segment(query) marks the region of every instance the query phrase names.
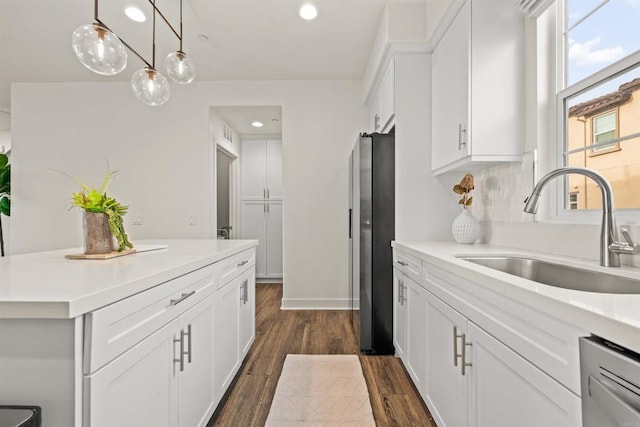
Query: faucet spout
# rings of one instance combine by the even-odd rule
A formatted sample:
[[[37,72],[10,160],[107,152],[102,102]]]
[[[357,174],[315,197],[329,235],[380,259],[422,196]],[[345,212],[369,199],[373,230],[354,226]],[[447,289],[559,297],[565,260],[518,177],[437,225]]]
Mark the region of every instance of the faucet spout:
[[[562,167],[554,170],[543,176],[535,186],[530,196],[526,201],[524,211],[533,214],[537,212],[541,192],[548,182],[559,176],[570,174],[580,174],[588,177],[597,183],[601,191],[602,199],[602,221],[600,237],[600,265],[608,267],[620,267],[620,262],[619,251],[617,250],[618,236],[614,210],[613,191],[607,179],[595,171],[587,168],[573,167]]]

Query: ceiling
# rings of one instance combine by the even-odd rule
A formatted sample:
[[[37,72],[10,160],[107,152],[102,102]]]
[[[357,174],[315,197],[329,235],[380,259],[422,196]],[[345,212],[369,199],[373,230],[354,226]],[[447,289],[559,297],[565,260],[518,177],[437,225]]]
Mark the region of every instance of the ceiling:
[[[224,122],[242,136],[251,135],[282,135],[282,108],[279,106],[231,106],[229,107],[218,107],[212,108],[217,112]],[[250,124],[256,121],[263,123],[263,127],[257,128]]]
[[[313,79],[362,79],[386,0],[313,0],[319,11],[316,21],[304,21],[297,15],[303,0],[184,0],[183,50],[195,61],[197,68],[196,80]],[[107,77],[90,72],[75,57],[70,45],[71,34],[77,27],[92,22],[94,1],[90,0],[0,0],[0,109],[10,110],[10,82],[73,82],[129,80],[134,71],[143,67],[143,62],[130,53],[127,68],[117,76]],[[151,63],[151,7],[148,0],[99,0],[99,18]],[[156,64],[162,73],[165,55],[179,48],[178,40],[159,17],[157,23]],[[179,0],[155,0],[158,7],[179,32]],[[149,18],[145,23],[135,23],[124,16],[123,9],[129,5],[137,5]]]

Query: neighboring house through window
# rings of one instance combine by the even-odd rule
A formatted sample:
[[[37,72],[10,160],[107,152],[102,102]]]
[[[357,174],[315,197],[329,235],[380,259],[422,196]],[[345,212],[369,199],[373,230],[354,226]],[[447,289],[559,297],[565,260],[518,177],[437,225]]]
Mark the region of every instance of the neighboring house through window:
[[[558,124],[561,128],[559,133],[562,149],[558,151],[560,165],[585,167],[596,170],[607,178],[614,190],[616,209],[640,209],[640,119],[640,2],[623,0],[558,0],[557,17],[559,25],[559,59]],[[563,210],[601,209],[601,191],[593,181],[581,175],[566,176],[562,200]]]

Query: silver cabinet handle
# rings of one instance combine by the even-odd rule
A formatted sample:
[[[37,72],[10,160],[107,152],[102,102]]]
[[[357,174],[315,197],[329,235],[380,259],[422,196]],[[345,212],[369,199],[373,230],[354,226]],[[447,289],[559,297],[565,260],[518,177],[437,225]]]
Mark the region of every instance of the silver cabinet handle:
[[[186,293],[182,293],[180,298],[176,299],[172,299],[170,300],[170,304],[171,306],[175,306],[196,293],[195,289],[194,291],[193,291]]]
[[[268,201],[270,198],[270,191],[268,187],[266,190],[266,197]]]
[[[398,303],[401,304],[402,304],[402,281],[400,280],[398,280]]]
[[[408,289],[406,285],[405,286],[403,281],[402,288],[403,286],[402,295],[402,305],[406,305],[405,304],[407,301],[407,297],[406,293],[407,289]]]
[[[182,353],[188,356],[188,363],[192,363],[192,327],[190,323],[187,327],[187,332],[185,332],[181,331],[185,337],[188,337],[188,342],[187,351]]]
[[[461,374],[464,376],[466,372],[466,367],[471,367],[473,363],[468,363],[466,360],[466,354],[467,356],[466,348],[472,346],[472,343],[470,343],[466,342],[466,334],[462,334],[461,339],[462,337],[462,353]]]
[[[454,366],[458,366],[458,358],[462,358],[464,354],[458,354],[458,338],[460,338],[464,337],[464,334],[458,334],[457,328],[455,325],[453,328],[453,364]]]
[[[243,261],[237,264],[237,268],[239,268],[245,265],[250,261],[246,260],[243,260]]]
[[[245,279],[242,285],[244,289],[243,302],[243,304],[246,304],[248,301],[248,279]]]
[[[267,203],[266,198],[263,202],[263,212],[266,213],[267,211],[267,207],[266,209]]]
[[[182,329],[180,332],[180,338],[175,338],[173,339],[174,343],[180,342],[180,358],[175,358],[175,355],[174,358],[174,363],[179,363],[180,365],[180,372],[184,371],[184,332]],[[174,347],[174,355],[175,353],[175,345]]]
[[[267,199],[266,192],[266,188],[263,188],[263,199]]]
[[[266,210],[268,214],[270,211],[270,205],[268,200],[267,199],[266,206]]]
[[[401,260],[396,261],[399,262],[397,263],[405,267],[407,267],[410,265],[406,262]]]
[[[458,144],[458,150],[462,150],[462,148],[465,144],[466,146],[466,139],[465,137],[463,141],[463,135],[464,133],[466,137],[466,129],[464,129],[462,128],[462,124],[459,124],[458,137],[459,137]]]

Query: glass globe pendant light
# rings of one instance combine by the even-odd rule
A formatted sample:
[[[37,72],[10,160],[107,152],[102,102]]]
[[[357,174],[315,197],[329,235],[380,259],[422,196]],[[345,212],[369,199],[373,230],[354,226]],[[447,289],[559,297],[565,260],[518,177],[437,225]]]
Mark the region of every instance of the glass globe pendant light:
[[[186,54],[180,50],[169,54],[166,58],[165,63],[167,70],[167,74],[171,80],[179,84],[186,84],[190,83],[195,79],[196,71],[194,62],[186,56]]]
[[[84,66],[90,70],[98,74],[110,76],[120,73],[127,66],[127,53],[124,45],[118,37],[101,23],[95,21],[95,23],[84,25],[76,29],[72,35],[72,47],[77,57]]]
[[[165,64],[169,78],[179,84],[186,84],[190,83],[195,79],[196,71],[194,62],[189,58],[187,56],[182,49],[183,34],[182,13],[182,0],[180,0],[180,34],[176,35],[180,42],[179,50],[168,55],[165,60]]]
[[[170,87],[166,78],[154,69],[149,67],[146,67],[135,72],[131,79],[131,86],[134,94],[139,100],[148,105],[153,106],[160,106],[167,102],[170,96]]]

